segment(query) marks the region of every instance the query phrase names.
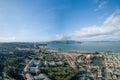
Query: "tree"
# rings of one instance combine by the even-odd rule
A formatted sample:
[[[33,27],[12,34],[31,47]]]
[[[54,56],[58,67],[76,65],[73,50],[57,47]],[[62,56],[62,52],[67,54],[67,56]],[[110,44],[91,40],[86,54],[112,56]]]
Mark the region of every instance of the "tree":
[[[99,54],[100,53],[96,51],[95,54]]]

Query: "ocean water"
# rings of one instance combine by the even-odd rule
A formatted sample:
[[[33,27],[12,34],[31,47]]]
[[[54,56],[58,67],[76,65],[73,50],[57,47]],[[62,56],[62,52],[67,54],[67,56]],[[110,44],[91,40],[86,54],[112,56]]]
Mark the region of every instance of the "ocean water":
[[[93,41],[89,42],[83,42],[80,44],[70,44],[56,43],[50,43],[48,44],[48,48],[54,49],[58,49],[61,48],[63,50],[72,50],[87,51],[93,52],[97,51],[102,52],[106,51],[110,51],[118,53],[120,52],[120,41],[115,41],[101,42],[96,42],[98,41],[94,42],[96,41]]]

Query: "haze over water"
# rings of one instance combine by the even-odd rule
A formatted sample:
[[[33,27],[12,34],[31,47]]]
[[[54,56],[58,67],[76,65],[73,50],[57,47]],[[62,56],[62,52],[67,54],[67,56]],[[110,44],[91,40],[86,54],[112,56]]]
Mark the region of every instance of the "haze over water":
[[[86,51],[91,51],[92,52],[97,51],[102,52],[107,51],[111,51],[116,53],[120,52],[120,41],[115,41],[111,42],[113,41],[107,42],[96,42],[92,41],[94,42],[84,42],[80,44],[69,44],[55,43],[50,43],[49,42],[48,47],[53,49],[57,49],[61,48],[63,50],[73,50]]]

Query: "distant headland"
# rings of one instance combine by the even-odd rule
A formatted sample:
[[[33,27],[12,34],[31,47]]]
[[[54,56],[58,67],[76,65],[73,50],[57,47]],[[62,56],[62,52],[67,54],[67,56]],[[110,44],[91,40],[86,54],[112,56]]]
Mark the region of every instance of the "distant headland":
[[[80,44],[83,43],[81,41],[69,40],[57,40],[53,41],[46,42],[48,43],[57,43],[70,44],[77,44],[75,43]]]

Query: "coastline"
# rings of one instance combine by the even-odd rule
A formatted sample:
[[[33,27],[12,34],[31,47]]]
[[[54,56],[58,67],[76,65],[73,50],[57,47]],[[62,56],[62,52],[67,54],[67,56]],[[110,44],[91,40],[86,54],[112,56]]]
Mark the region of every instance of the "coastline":
[[[103,52],[102,53],[106,51],[111,51],[115,53],[120,53],[120,42],[118,41],[116,42],[84,42],[81,44],[69,44],[55,43],[51,43],[47,45],[48,48],[55,49],[55,50],[59,49],[67,51],[79,51],[82,52],[80,51],[85,52],[97,52],[95,51],[99,52]]]

